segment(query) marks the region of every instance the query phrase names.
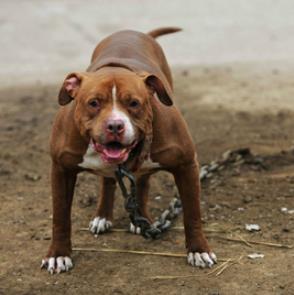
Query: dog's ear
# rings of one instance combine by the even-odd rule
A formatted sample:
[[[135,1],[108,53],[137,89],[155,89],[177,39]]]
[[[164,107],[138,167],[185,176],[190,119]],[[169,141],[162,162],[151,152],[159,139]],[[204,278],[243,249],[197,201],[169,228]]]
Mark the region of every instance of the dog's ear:
[[[60,90],[58,97],[58,100],[59,104],[63,106],[67,104],[74,99],[78,92],[82,81],[82,75],[77,73],[72,73],[68,75],[67,75]]]
[[[173,96],[171,88],[166,81],[165,83],[155,75],[152,74],[150,75],[145,76],[145,84],[151,88],[157,95],[159,100],[164,104],[168,106],[174,105],[173,104]]]

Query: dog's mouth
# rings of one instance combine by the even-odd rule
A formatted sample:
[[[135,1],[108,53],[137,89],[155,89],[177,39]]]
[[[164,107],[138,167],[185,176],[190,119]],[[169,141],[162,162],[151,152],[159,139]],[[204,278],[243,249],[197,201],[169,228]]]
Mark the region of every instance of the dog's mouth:
[[[137,141],[135,140],[129,145],[125,145],[118,141],[112,141],[105,144],[101,144],[96,142],[92,139],[92,143],[94,147],[95,151],[101,154],[101,157],[104,162],[111,163],[119,164],[124,162],[128,159],[130,152],[134,149],[137,144]]]

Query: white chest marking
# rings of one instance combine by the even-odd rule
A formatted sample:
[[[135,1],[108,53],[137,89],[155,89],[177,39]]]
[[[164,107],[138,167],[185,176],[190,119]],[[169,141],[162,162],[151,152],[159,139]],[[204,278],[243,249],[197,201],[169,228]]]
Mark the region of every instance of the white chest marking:
[[[117,166],[116,165],[107,163],[102,160],[100,154],[96,152],[92,144],[90,143],[86,152],[86,153],[83,158],[83,162],[79,164],[80,167],[93,170],[95,172],[97,172],[97,174],[101,174],[103,176],[110,177],[114,177],[114,172]]]
[[[153,162],[150,158],[149,156],[148,159],[143,162],[141,169],[148,170],[157,169],[155,168],[159,168],[162,166],[159,163],[155,162]]]
[[[91,170],[96,174],[107,177],[114,177],[115,175],[115,170],[117,169],[117,165],[104,162],[101,158],[100,154],[96,152],[92,144],[90,143],[86,152],[84,156],[83,157],[83,162],[79,164],[80,167]],[[153,163],[149,157],[142,165],[139,170],[135,172],[135,175],[138,176],[143,175],[153,170],[161,168],[161,164],[154,162]]]
[[[162,167],[159,163],[151,161],[150,157],[146,160],[145,160],[139,170],[134,173],[136,174],[134,175],[139,176],[150,173],[152,171],[162,168]]]

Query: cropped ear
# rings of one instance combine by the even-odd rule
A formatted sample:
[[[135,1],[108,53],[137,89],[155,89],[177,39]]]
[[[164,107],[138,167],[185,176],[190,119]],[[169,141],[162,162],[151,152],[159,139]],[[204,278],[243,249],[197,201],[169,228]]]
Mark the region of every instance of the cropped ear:
[[[66,78],[61,88],[58,96],[58,100],[59,104],[63,106],[67,104],[74,99],[77,94],[81,84],[82,79],[82,75],[81,75],[77,73],[70,73]]]
[[[150,87],[157,95],[160,101],[164,104],[168,106],[174,105],[173,104],[173,97],[171,88],[166,81],[164,84],[163,81],[156,76],[152,74],[151,75],[147,75],[145,78],[145,81],[146,85]]]

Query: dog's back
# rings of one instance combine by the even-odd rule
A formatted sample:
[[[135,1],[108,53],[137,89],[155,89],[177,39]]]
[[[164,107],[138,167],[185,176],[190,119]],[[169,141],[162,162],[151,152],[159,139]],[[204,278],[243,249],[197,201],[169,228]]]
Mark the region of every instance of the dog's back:
[[[117,32],[104,39],[98,44],[93,53],[90,66],[87,70],[91,72],[96,71],[100,68],[106,66],[119,66],[124,67],[136,72],[147,71],[145,72],[152,73],[161,77],[165,77],[171,88],[172,88],[172,77],[166,58],[160,45],[156,42],[155,38],[163,35],[180,31],[181,29],[173,27],[168,27],[166,28],[161,28],[153,30],[146,34],[137,31],[127,30]]]

